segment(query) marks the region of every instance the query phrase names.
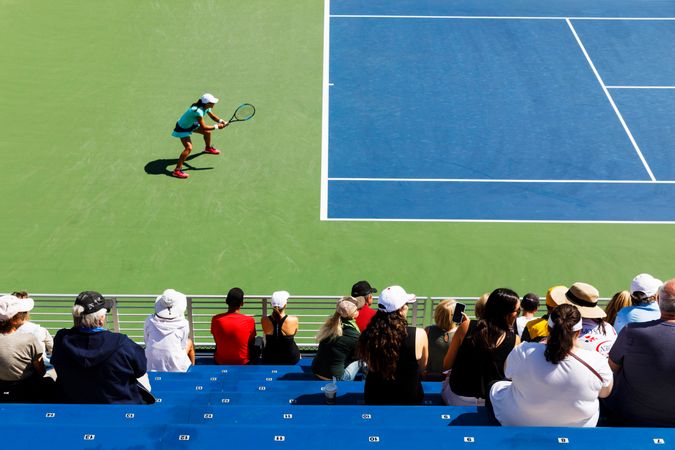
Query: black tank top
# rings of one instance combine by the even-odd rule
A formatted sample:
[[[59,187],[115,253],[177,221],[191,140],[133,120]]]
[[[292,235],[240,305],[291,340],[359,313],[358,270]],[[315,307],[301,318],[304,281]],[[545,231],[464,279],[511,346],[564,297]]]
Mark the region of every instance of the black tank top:
[[[406,327],[407,335],[400,350],[394,380],[386,380],[370,369],[366,378],[364,390],[365,404],[387,405],[409,405],[422,403],[424,394],[419,374],[415,348],[416,332],[416,327]]]
[[[274,327],[273,334],[265,336],[266,343],[262,353],[262,363],[269,365],[294,365],[300,360],[300,352],[297,345],[294,340],[294,336],[287,336],[282,334],[282,326],[288,316],[287,315],[277,322],[273,316],[268,316]]]
[[[478,323],[472,319],[466,335],[458,351],[450,376],[450,385],[452,392],[458,395],[470,397],[485,398],[492,382],[505,379],[504,364],[508,355],[515,346],[516,335],[511,329],[500,345],[494,351],[475,347],[472,337]]]

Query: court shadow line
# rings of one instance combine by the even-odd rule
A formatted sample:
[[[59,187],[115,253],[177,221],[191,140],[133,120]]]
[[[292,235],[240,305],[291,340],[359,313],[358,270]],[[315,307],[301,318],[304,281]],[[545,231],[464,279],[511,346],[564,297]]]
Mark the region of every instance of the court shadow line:
[[[159,159],[148,162],[144,168],[147,175],[163,175],[171,177],[172,175],[173,167],[178,163],[178,157],[173,159]],[[199,153],[191,154],[184,163],[183,171],[194,171],[211,170],[215,167],[194,167],[187,162],[206,153],[203,151]]]

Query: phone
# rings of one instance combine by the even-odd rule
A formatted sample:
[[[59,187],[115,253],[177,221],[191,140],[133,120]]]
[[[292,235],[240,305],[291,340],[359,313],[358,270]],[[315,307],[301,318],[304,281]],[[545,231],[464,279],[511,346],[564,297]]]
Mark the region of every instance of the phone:
[[[459,324],[463,321],[463,314],[465,310],[466,305],[462,303],[456,303],[452,319],[452,322]]]

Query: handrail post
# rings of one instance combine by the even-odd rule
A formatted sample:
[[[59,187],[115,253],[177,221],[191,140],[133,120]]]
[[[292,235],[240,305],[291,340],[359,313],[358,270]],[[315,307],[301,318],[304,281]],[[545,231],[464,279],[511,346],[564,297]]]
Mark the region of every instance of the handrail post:
[[[415,327],[417,326],[417,322],[418,322],[417,318],[418,308],[418,302],[414,302],[412,308],[412,326]]]
[[[112,315],[113,321],[113,328],[114,332],[119,333],[120,331],[119,315],[118,311],[117,302],[117,298],[114,297],[110,299],[113,301],[113,305],[111,309],[110,314]]]
[[[262,317],[267,317],[268,306],[268,302],[266,298],[264,297],[262,298],[261,299],[261,304],[262,302],[261,309]]]
[[[193,312],[193,301],[192,297],[188,296],[187,299],[187,315],[189,326],[189,337],[193,344],[193,346],[195,342],[194,335]]]

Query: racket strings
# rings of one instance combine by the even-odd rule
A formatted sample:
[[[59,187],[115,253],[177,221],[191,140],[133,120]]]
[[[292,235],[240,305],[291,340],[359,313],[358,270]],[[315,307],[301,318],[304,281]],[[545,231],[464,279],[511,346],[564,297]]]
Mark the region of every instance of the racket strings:
[[[251,118],[255,113],[255,108],[249,104],[245,104],[238,107],[233,116],[238,120],[247,120]]]

